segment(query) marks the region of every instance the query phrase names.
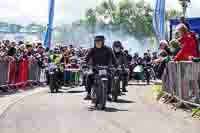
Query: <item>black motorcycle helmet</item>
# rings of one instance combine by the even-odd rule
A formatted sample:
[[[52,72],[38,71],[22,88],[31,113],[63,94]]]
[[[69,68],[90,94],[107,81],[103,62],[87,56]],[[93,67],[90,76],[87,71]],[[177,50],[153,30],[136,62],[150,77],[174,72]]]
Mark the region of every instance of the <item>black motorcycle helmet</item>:
[[[148,56],[148,53],[146,52],[144,52],[144,56]]]
[[[113,49],[115,47],[120,47],[121,49],[122,45],[120,41],[114,41],[113,45]]]
[[[60,49],[56,47],[55,47],[53,51],[55,55],[56,54],[59,54],[60,53]]]
[[[120,41],[115,41],[113,44],[113,51],[117,53],[121,51],[122,49],[122,45]]]
[[[95,41],[103,41],[104,42],[105,41],[105,37],[102,35],[99,35],[95,36]]]
[[[128,55],[129,54],[128,50],[124,50],[124,52]]]
[[[136,51],[136,53],[134,53],[134,57],[139,57],[139,55]]]
[[[157,52],[153,52],[152,54],[153,56],[157,56]]]
[[[101,41],[103,46],[105,42],[105,37],[102,35],[97,35],[96,37],[95,35],[94,43],[94,47],[96,47],[96,42]]]

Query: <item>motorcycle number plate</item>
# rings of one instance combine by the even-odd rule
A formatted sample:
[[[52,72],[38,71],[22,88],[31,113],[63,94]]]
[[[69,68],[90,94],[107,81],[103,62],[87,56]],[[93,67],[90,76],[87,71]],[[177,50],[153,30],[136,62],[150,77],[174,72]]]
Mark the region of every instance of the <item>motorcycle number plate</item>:
[[[105,78],[102,78],[102,81],[107,81],[109,79]]]
[[[54,72],[49,72],[50,75],[54,74]]]
[[[99,75],[101,76],[102,75],[106,75],[107,73],[107,71],[105,70],[99,70]]]

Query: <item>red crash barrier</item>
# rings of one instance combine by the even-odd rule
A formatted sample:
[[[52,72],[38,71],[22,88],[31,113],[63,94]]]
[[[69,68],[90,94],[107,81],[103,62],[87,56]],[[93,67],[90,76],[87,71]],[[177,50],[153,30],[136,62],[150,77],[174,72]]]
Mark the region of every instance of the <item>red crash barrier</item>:
[[[40,79],[41,71],[41,70],[36,60],[34,60],[35,62],[36,63],[32,64],[33,60],[29,60],[25,58],[19,59],[21,60],[16,60],[15,58],[11,57],[3,57],[5,58],[0,57],[0,90],[16,89],[15,90],[21,89],[25,90],[30,84],[30,86],[37,85],[41,85],[39,80],[37,79]]]
[[[16,82],[16,60],[12,57],[8,58],[10,59],[8,63],[8,84],[15,84]]]
[[[17,85],[18,83],[21,87],[22,85],[22,88],[25,88],[27,84],[28,79],[28,75],[29,61],[26,59],[22,59],[19,63],[18,68],[18,72]]]

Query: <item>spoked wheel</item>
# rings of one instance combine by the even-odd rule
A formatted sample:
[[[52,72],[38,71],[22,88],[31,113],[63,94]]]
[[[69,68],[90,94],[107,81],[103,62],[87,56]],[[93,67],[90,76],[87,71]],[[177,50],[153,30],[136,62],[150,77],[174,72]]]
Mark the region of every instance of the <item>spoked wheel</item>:
[[[120,94],[120,81],[118,80],[114,80],[112,88],[112,101],[117,102],[119,94]]]
[[[97,92],[97,104],[96,105],[98,106],[96,106],[98,110],[104,110],[106,108],[107,94],[107,81],[102,81],[101,85],[98,87]]]
[[[95,108],[97,105],[97,99],[96,101],[97,97],[95,90],[96,89],[94,85],[91,90],[91,100],[94,105],[95,103]]]

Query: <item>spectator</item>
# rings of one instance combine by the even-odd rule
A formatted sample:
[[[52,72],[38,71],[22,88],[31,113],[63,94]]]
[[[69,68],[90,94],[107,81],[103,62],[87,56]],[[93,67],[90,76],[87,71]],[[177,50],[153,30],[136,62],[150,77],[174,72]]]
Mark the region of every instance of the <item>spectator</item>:
[[[190,27],[186,20],[184,16],[180,17],[180,24],[184,24],[187,28],[189,32],[190,31]]]
[[[10,47],[10,41],[8,40],[7,39],[4,43],[7,48],[9,49]]]
[[[34,55],[33,54],[33,48],[31,43],[27,42],[26,47],[27,51],[27,55],[30,56]]]
[[[159,50],[160,48],[160,53],[157,59],[155,60],[154,61],[155,64],[157,64],[161,63],[164,59],[166,57],[169,55],[170,55],[170,51],[168,46],[168,42],[166,40],[162,40],[160,41],[160,45]]]
[[[180,36],[179,40],[181,49],[176,56],[174,60],[177,61],[186,61],[191,60],[192,57],[198,57],[198,44],[194,37],[196,35],[193,33],[188,31],[188,28],[183,24],[179,24],[176,29],[177,29],[177,32],[178,30]]]
[[[15,57],[16,53],[16,48],[15,47],[11,47],[8,51],[8,56],[10,56]]]
[[[25,43],[23,41],[19,41],[18,44],[19,46]]]
[[[178,52],[179,52],[181,48],[180,49],[180,44],[177,39],[173,39],[175,40],[171,40],[169,45],[170,51],[172,55],[172,56],[176,56]]]
[[[160,46],[159,50],[160,48],[160,53],[158,57],[159,58],[154,60],[154,64],[156,65],[157,71],[157,78],[161,79],[163,73],[167,63],[168,63],[169,57],[171,54],[169,46],[167,41],[165,40],[161,40],[160,42]]]
[[[132,60],[132,56],[129,54],[128,50],[124,50],[125,54],[126,54],[128,63],[130,64]]]
[[[0,46],[0,56],[3,57],[7,55],[7,52],[6,47],[4,43],[1,43]]]

